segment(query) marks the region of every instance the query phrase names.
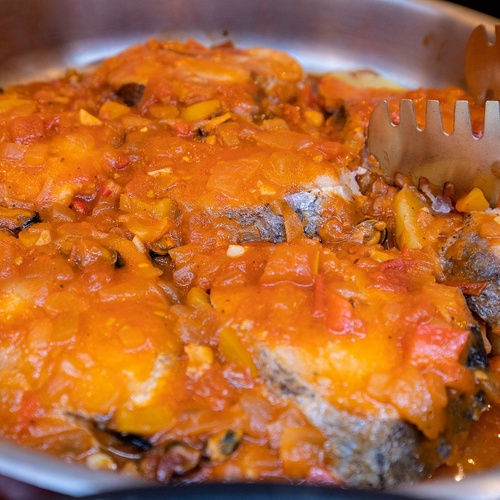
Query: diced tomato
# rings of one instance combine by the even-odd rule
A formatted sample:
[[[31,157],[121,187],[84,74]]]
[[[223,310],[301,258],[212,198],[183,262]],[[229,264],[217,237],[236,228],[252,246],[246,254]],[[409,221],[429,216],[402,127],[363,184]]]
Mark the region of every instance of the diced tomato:
[[[147,83],[139,105],[139,108],[144,115],[150,105],[154,103],[171,99],[175,93],[173,84],[170,78],[166,75],[157,72],[156,74],[152,75]]]
[[[120,170],[124,169],[130,162],[129,158],[126,154],[119,151],[114,151],[112,152],[106,152],[103,156],[104,159],[113,169]]]
[[[379,267],[379,273],[376,275],[373,286],[380,289],[395,292],[406,292],[412,289],[414,285],[412,278],[412,271],[418,269],[419,263],[416,261],[406,259],[396,258],[381,263]]]
[[[13,140],[18,143],[27,144],[45,138],[45,127],[41,118],[37,115],[30,115],[28,116],[19,116],[12,119],[11,126],[11,132]]]
[[[347,153],[345,146],[338,142],[326,141],[316,146],[316,148],[323,153],[329,158],[333,159],[345,156]]]
[[[473,296],[478,296],[482,294],[486,287],[488,283],[486,282],[474,282],[462,280],[461,281],[451,280],[446,280],[445,284],[449,286],[453,286],[460,289],[464,295]]]
[[[182,137],[192,135],[192,132],[191,132],[189,123],[185,121],[179,120],[178,120],[174,122],[173,127],[176,134],[177,135]]]
[[[101,192],[102,196],[107,197],[110,195],[111,195],[112,191],[108,186],[103,186],[101,190]]]
[[[313,85],[307,84],[302,87],[299,91],[299,95],[298,96],[299,100],[303,102],[306,105],[304,106],[313,107],[317,105],[317,97],[314,92],[312,86]]]
[[[37,394],[27,392],[24,396],[22,400],[21,407],[18,414],[17,423],[17,432],[21,433],[25,432],[34,418],[36,413],[40,406],[40,401]]]
[[[468,385],[473,382],[468,370],[460,361],[460,357],[470,338],[470,332],[465,329],[456,328],[448,325],[440,326],[429,324],[420,324],[412,334],[407,336],[404,342],[404,350],[405,356],[412,365],[421,369],[435,372],[439,374],[445,384],[455,387],[461,387],[464,382]]]
[[[325,279],[323,275],[319,274],[316,275],[314,280],[313,295],[313,300],[312,315],[317,318],[325,316]]]
[[[282,281],[290,281],[302,285],[313,285],[317,270],[319,254],[318,248],[313,245],[293,245],[284,244],[275,246],[267,262],[260,280],[264,284],[270,284]]]
[[[59,125],[60,121],[60,117],[57,115],[53,116],[47,115],[49,116],[44,117],[44,125],[46,129],[47,130],[51,131],[56,129]]]
[[[309,469],[309,471],[306,479],[307,483],[316,485],[335,486],[340,486],[343,484],[341,478],[335,476],[331,470],[329,470],[325,467],[318,466],[314,466]]]
[[[350,301],[337,293],[328,293],[326,300],[326,324],[329,329],[337,332],[344,333],[353,330],[354,324],[354,317],[355,315],[354,308]]]
[[[74,199],[71,205],[72,209],[76,212],[80,213],[81,214],[87,214],[90,212],[90,208],[87,202],[83,200],[79,199]]]

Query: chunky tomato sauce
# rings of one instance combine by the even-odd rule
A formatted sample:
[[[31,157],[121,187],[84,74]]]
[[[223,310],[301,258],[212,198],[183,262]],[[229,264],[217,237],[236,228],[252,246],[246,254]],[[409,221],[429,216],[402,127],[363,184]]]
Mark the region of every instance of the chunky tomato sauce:
[[[70,72],[60,79],[10,87],[0,95],[0,435],[24,446],[40,449],[69,461],[167,482],[222,480],[281,480],[358,486],[381,486],[343,473],[332,411],[371,422],[404,421],[422,440],[433,443],[445,436],[450,451],[433,465],[458,468],[464,475],[499,463],[493,444],[499,433],[497,373],[500,369],[492,318],[481,318],[467,306],[466,297],[483,294],[486,280],[458,277],[444,269],[441,247],[462,226],[468,213],[483,209],[480,196],[457,199],[451,191],[423,182],[419,190],[402,176],[388,184],[365,147],[368,120],[375,103],[387,99],[397,123],[399,99],[413,98],[421,120],[427,99],[440,99],[446,128],[452,127],[454,101],[469,97],[459,88],[405,90],[384,84],[366,84],[363,75],[307,75],[292,57],[271,49],[206,48],[195,43],[149,41],[106,61],[88,73]],[[450,424],[450,402],[461,398],[467,406],[461,425]],[[494,247],[500,220],[492,216],[484,225],[489,246]],[[475,131],[480,134],[482,109],[471,104]],[[471,361],[474,348],[489,355],[479,363]],[[325,420],[314,416],[317,400],[325,407]]]

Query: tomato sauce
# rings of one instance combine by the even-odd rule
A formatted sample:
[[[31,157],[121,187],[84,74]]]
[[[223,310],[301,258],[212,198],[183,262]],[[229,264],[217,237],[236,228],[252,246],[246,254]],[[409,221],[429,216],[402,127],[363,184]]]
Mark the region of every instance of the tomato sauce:
[[[486,340],[487,327],[469,311],[463,293],[481,295],[485,284],[452,280],[443,269],[439,253],[443,242],[461,225],[466,214],[451,207],[448,213],[432,211],[432,197],[442,195],[434,185],[425,196],[403,179],[388,185],[364,147],[370,110],[382,99],[388,100],[396,122],[400,98],[413,98],[420,120],[427,98],[442,101],[445,125],[451,124],[454,101],[468,97],[459,88],[406,90],[387,85],[351,84],[339,75],[307,75],[293,58],[279,51],[152,40],[107,60],[88,73],[69,72],[64,78],[9,87],[0,96],[0,429],[1,437],[95,468],[103,468],[169,482],[220,480],[267,480],[346,484],[332,454],[328,433],[308,418],[307,409],[290,396],[291,387],[276,391],[263,367],[269,357],[332,408],[370,420],[402,419],[430,442],[447,433],[450,394],[487,393],[489,409],[472,425],[469,439],[451,443],[450,473],[468,474],[498,464],[494,446],[500,432],[496,350],[489,349],[492,366],[468,367],[464,360],[471,345],[471,325],[477,325]],[[480,131],[480,106],[472,107],[475,130]]]

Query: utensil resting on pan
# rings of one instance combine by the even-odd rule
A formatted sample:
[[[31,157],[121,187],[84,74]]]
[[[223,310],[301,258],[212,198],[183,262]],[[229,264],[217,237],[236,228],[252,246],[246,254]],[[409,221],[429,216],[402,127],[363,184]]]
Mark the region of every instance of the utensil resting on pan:
[[[413,101],[404,98],[400,104],[400,122],[398,126],[392,122],[388,104],[385,100],[376,106],[370,118],[367,143],[369,151],[376,157],[387,180],[391,182],[398,171],[404,174],[417,183],[422,176],[438,186],[449,182],[453,183],[457,195],[464,195],[474,187],[480,187],[492,207],[497,205],[500,194],[500,81],[500,44],[490,44],[485,26],[480,25],[472,31],[467,47],[465,66],[466,79],[470,92],[478,103],[485,104],[484,131],[481,137],[474,136],[472,131],[469,101],[456,101],[454,112],[454,129],[449,134],[444,131],[439,101],[428,100],[427,104],[425,128],[418,128]],[[496,37],[500,38],[500,24],[496,24]]]

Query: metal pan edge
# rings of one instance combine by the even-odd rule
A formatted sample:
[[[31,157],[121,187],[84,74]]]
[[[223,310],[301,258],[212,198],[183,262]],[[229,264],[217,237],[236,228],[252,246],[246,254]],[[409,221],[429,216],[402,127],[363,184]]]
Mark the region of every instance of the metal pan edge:
[[[466,43],[472,29],[482,23],[493,34],[496,19],[461,6],[437,0],[260,0],[142,0],[140,4],[135,0],[25,0],[0,0],[0,86],[35,79],[46,79],[60,74],[68,67],[81,68],[114,54],[128,46],[154,37],[183,39],[192,38],[211,45],[229,39],[240,46],[268,46],[284,50],[297,58],[308,71],[371,68],[406,87],[463,85],[463,67]],[[145,486],[152,493],[157,485],[135,478],[99,471],[94,471],[0,440],[0,475],[55,492],[76,497],[99,494],[115,490],[124,491]],[[438,480],[400,488],[388,494],[417,498],[484,500],[500,499],[500,469],[468,477],[464,481]],[[259,488],[255,487],[256,498],[267,498]],[[280,496],[270,485],[271,494],[278,500]]]

